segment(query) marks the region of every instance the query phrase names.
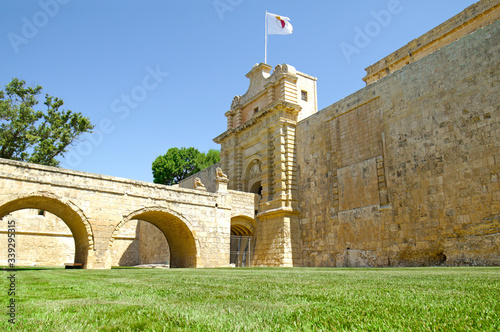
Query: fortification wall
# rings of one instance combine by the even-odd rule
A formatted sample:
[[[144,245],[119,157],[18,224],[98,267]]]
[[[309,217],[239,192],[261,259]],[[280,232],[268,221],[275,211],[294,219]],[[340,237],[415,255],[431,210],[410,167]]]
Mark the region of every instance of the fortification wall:
[[[395,72],[300,122],[297,126],[298,191],[301,212],[300,223],[304,266],[410,266],[443,265],[500,265],[500,259],[500,101],[499,86],[500,22],[497,21]]]

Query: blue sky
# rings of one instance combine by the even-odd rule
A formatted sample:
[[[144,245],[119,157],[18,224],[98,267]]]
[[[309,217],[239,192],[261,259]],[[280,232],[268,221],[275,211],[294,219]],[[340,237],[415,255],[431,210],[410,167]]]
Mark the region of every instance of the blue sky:
[[[305,73],[318,78],[318,102],[321,109],[364,87],[365,68],[458,13],[476,1],[469,0],[344,0],[340,1],[240,0],[198,0],[104,1],[52,0],[28,1],[0,0],[0,85],[5,86],[14,76],[24,80],[30,85],[42,85],[45,93],[62,98],[66,108],[87,115],[96,126],[95,133],[78,141],[61,161],[64,166],[71,169],[152,182],[151,165],[154,159],[172,147],[195,147],[203,152],[220,147],[211,140],[226,130],[226,113],[234,96],[244,94],[249,86],[245,75],[253,65],[264,61],[264,23],[265,11],[289,17],[294,28],[292,36],[269,35],[268,65],[287,63]],[[372,29],[362,44],[356,34],[367,29]],[[342,50],[342,44],[355,47],[358,52],[349,54]]]

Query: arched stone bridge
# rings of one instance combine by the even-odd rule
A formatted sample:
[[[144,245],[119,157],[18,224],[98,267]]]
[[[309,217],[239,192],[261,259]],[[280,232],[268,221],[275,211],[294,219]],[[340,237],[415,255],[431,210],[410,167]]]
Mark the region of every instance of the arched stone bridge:
[[[170,247],[170,267],[216,267],[229,266],[231,221],[248,220],[253,221],[255,210],[255,194],[226,190],[228,183],[221,183],[216,193],[199,190],[187,189],[63,169],[8,160],[0,159],[0,219],[5,229],[9,213],[19,210],[29,208],[44,210],[52,213],[62,219],[69,226],[75,241],[75,263],[83,263],[85,268],[110,268],[114,237],[118,234],[121,226],[133,219],[145,220],[157,226],[165,235]]]

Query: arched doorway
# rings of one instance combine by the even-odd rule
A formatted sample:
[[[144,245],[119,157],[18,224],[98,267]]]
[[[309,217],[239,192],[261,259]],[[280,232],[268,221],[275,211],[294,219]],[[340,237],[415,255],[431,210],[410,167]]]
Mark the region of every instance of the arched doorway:
[[[160,207],[153,207],[151,208],[145,208],[132,213],[125,218],[117,227],[113,233],[112,238],[112,244],[117,237],[121,229],[128,221],[136,219],[150,223],[157,227],[164,235],[168,243],[170,251],[170,267],[175,268],[192,268],[197,267],[197,256],[199,251],[197,243],[193,235],[192,229],[189,221],[174,211]]]
[[[0,206],[0,217],[3,223],[7,223],[8,219],[12,218],[11,213],[16,211],[28,209],[33,209],[40,211],[48,212],[60,218],[68,227],[74,239],[74,263],[79,263],[83,264],[83,268],[87,268],[89,250],[93,249],[93,239],[91,227],[81,210],[73,204],[69,202],[63,202],[63,200],[52,194],[45,193],[43,194],[35,194],[22,197],[16,198]]]
[[[241,216],[238,216],[231,218],[230,254],[230,265],[234,267],[250,267],[252,264],[253,253],[255,245],[255,240],[253,236],[255,221],[249,217]]]
[[[252,184],[249,190],[249,192],[257,194],[261,196],[262,196],[262,188],[261,181],[256,181],[256,182]]]

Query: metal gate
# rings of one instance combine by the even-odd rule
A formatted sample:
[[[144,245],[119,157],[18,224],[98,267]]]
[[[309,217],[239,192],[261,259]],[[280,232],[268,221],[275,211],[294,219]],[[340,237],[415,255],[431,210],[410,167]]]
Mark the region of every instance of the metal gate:
[[[253,237],[249,236],[239,236],[231,235],[230,240],[230,262],[231,266],[238,267],[250,267],[251,265],[253,247],[251,242]]]

